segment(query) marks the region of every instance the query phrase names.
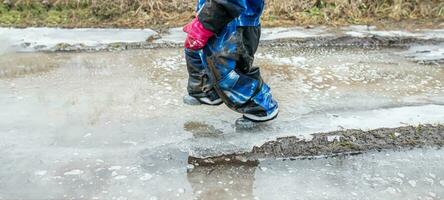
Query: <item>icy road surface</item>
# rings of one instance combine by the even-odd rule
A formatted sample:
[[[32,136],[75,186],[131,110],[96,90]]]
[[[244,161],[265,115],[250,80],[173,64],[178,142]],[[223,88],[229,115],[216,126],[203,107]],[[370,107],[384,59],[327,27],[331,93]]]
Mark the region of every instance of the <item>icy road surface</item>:
[[[256,167],[226,165],[212,168],[194,167],[187,164],[187,156],[208,156],[245,151],[278,137],[293,136],[310,139],[312,133],[354,128],[369,129],[431,123],[444,123],[444,69],[440,64],[422,65],[405,55],[406,49],[297,49],[279,47],[259,49],[256,64],[261,66],[264,78],[272,87],[274,96],[280,103],[282,112],[278,120],[264,129],[253,132],[236,132],[232,122],[240,116],[224,107],[194,107],[183,105],[181,100],[186,91],[186,72],[182,49],[161,49],[90,53],[7,53],[0,55],[0,199],[215,199],[216,193],[222,199],[275,199],[282,195],[282,199],[400,199],[437,199],[444,198],[444,152],[440,150],[422,150],[394,153],[370,153],[355,157],[292,161],[263,161]]]

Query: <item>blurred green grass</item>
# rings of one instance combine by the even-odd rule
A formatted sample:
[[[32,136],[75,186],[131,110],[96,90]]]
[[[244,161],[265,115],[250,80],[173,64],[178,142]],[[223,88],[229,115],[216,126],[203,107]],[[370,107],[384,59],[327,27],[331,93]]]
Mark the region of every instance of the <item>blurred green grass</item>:
[[[14,0],[4,0],[0,5],[0,25],[17,27],[36,26],[79,27],[130,27],[134,28],[145,27],[171,27],[183,25],[194,16],[195,0]],[[263,17],[263,25],[268,26],[314,25],[322,24],[327,25],[370,24],[390,23],[395,25],[399,22],[404,21],[415,23],[427,23],[431,25],[444,22],[444,0],[266,0],[267,7]]]

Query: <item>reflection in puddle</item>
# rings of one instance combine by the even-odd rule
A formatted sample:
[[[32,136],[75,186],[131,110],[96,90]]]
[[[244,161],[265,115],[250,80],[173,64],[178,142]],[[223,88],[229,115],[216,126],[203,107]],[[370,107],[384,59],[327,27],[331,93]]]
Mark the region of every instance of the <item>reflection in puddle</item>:
[[[195,195],[195,199],[211,199],[215,200],[238,199],[254,199],[254,195],[253,192],[254,186],[256,167],[252,166],[247,166],[217,165],[219,166],[205,167],[197,167],[189,171],[187,175],[187,178],[192,188]]]
[[[194,137],[198,138],[201,137],[220,137],[223,133],[223,131],[215,128],[214,126],[206,124],[205,122],[201,122],[189,121],[191,122],[186,122],[184,125],[184,130],[192,133]]]
[[[50,71],[57,68],[59,66],[67,59],[67,56],[62,56],[59,54],[32,53],[31,53],[10,53],[6,54],[0,55],[0,79],[5,78],[12,78],[19,77],[31,74],[36,74]]]

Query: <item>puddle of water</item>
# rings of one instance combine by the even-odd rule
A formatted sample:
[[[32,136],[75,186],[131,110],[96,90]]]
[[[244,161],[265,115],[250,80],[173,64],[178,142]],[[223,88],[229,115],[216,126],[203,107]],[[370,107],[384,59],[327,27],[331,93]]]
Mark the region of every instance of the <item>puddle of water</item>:
[[[11,133],[21,133],[26,142],[43,142],[60,146],[72,146],[89,147],[98,145],[107,146],[115,146],[146,145],[155,147],[167,143],[183,143],[185,149],[195,148],[196,144],[204,152],[219,151],[214,153],[247,149],[276,137],[298,134],[307,137],[314,131],[328,131],[337,129],[336,124],[344,123],[344,119],[366,120],[368,124],[378,124],[377,115],[373,116],[371,110],[376,109],[417,105],[442,104],[444,100],[444,70],[440,65],[426,66],[409,61],[399,54],[403,49],[318,49],[266,48],[260,50],[257,61],[267,82],[272,86],[274,96],[279,100],[282,112],[279,119],[270,127],[252,134],[236,134],[232,123],[239,115],[222,106],[217,108],[211,107],[192,107],[184,105],[181,101],[182,95],[186,93],[186,69],[181,49],[138,50],[119,52],[45,54],[41,53],[11,54],[0,56],[0,71],[8,73],[0,78],[0,126],[0,131],[9,133],[5,137],[13,141],[18,136]],[[407,108],[386,125],[400,125],[424,119],[423,123],[432,123],[437,121],[422,115],[412,121]],[[439,113],[440,106],[427,109],[432,109]],[[358,111],[362,111],[363,119],[356,115]],[[358,126],[353,128],[373,128],[370,126]],[[92,135],[86,139],[82,136]],[[326,123],[312,123],[322,121]],[[40,135],[33,132],[40,131]]]
[[[227,166],[209,172],[205,169],[195,169],[188,173],[187,157],[191,154],[216,154],[247,150],[253,146],[281,136],[296,135],[309,138],[312,132],[337,130],[340,124],[348,128],[376,128],[382,124],[386,126],[399,126],[406,124],[444,122],[442,114],[444,99],[444,69],[438,65],[421,65],[407,60],[399,54],[403,49],[377,49],[373,50],[347,49],[298,50],[283,48],[266,48],[259,51],[257,64],[262,66],[264,76],[273,88],[274,94],[281,104],[282,112],[279,119],[271,126],[253,133],[237,133],[233,126],[233,121],[240,116],[224,107],[194,107],[182,105],[181,99],[186,90],[186,69],[181,49],[138,50],[119,52],[52,54],[33,53],[25,54],[10,54],[0,56],[0,106],[0,152],[3,156],[0,161],[0,199],[18,198],[23,199],[57,199],[64,198],[87,199],[151,199],[190,199],[194,197],[205,197],[217,191],[223,197],[273,199],[273,194],[262,194],[269,187],[277,193],[282,191],[275,187],[271,188],[270,182],[284,169],[278,162],[270,165],[262,162],[259,168],[244,167],[237,170]],[[307,161],[295,162],[294,168],[308,174],[310,167],[322,172],[329,172],[322,161],[314,161],[312,167]],[[412,176],[423,197],[430,195],[442,196],[437,189],[428,190],[420,184],[421,180]],[[429,159],[429,153],[420,157],[407,159],[423,159],[423,167],[434,167],[435,160],[442,162],[442,157]],[[356,177],[343,175],[350,179],[348,191],[361,179],[357,172],[343,166],[344,173],[356,173]],[[388,191],[396,195],[399,190],[406,191],[405,187],[391,186]],[[370,165],[360,171],[379,171],[381,166]],[[309,200],[324,196],[317,193],[305,195]],[[433,174],[442,179],[440,169],[430,168]],[[393,164],[394,168],[411,167],[403,162]],[[317,191],[313,184],[307,184],[304,191]],[[372,197],[371,191],[378,187],[361,187]],[[221,177],[222,183],[214,183],[220,176],[231,177],[233,182]],[[440,181],[435,177],[433,186],[438,188]],[[326,178],[313,175],[313,181]],[[334,190],[326,190],[330,195],[334,195]],[[388,115],[394,115],[389,119],[383,118]],[[373,160],[368,156],[362,160]],[[293,200],[297,195],[287,197]],[[300,176],[296,179],[308,179]]]
[[[308,112],[332,109],[373,109],[382,105],[389,106],[404,104],[427,103],[433,103],[434,96],[440,98],[444,90],[443,82],[444,70],[440,65],[426,66],[414,63],[406,59],[401,55],[395,53],[400,50],[392,49],[375,49],[371,50],[353,49],[339,50],[311,49],[307,50],[291,49],[284,50],[280,48],[267,51],[258,55],[260,61],[259,65],[263,66],[265,76],[273,87],[277,96],[285,106],[303,108],[306,104],[310,105]],[[432,97],[427,99],[422,96]]]
[[[56,54],[32,53],[25,53],[21,54],[13,53],[7,53],[0,56],[0,79],[7,79],[26,76],[27,75],[37,74],[50,71],[60,66],[60,62],[61,63],[65,61],[66,57],[60,54]]]
[[[312,160],[286,161],[285,162],[269,161],[261,163],[255,175],[254,194],[261,197],[260,199],[378,199],[439,199],[444,198],[444,186],[440,183],[444,177],[444,171],[441,166],[444,158],[443,150],[414,150],[405,152],[393,152],[369,153],[357,156]]]
[[[439,199],[444,197],[444,170],[442,166],[444,159],[444,151],[427,149],[402,152],[391,152],[369,153],[357,156],[322,159],[285,161],[277,160],[262,160],[258,166],[222,165],[207,167],[193,167],[186,164],[186,153],[171,149],[162,149],[151,152],[145,152],[139,157],[129,156],[137,154],[130,150],[126,152],[110,151],[86,156],[79,150],[78,155],[68,159],[62,157],[72,153],[58,150],[59,156],[44,154],[34,157],[11,155],[3,156],[0,161],[5,164],[0,167],[0,197],[7,199],[146,199],[217,199],[223,200],[234,199],[397,199],[404,198]]]

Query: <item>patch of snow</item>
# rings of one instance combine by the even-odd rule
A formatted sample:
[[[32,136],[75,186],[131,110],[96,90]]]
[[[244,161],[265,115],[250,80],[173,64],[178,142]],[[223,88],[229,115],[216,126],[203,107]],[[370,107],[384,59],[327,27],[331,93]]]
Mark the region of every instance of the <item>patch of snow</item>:
[[[392,194],[392,195],[397,193],[397,190],[396,189],[392,187],[388,187],[384,192],[386,192],[390,194]]]
[[[413,46],[408,50],[403,53],[407,58],[410,58],[417,62],[426,63],[440,62],[444,62],[444,44],[440,44],[436,45],[417,45]]]
[[[34,172],[35,175],[38,176],[43,176],[47,174],[47,171],[45,170],[42,170]]]
[[[262,31],[262,35],[261,40],[267,41],[268,40],[288,39],[289,38],[304,38],[321,37],[331,36],[335,35],[333,34],[327,29],[323,27],[311,28],[309,29],[301,27],[294,27],[292,28],[264,28]]]
[[[138,143],[134,141],[124,141],[121,143],[125,144],[134,145],[132,146],[137,146]]]
[[[349,115],[345,116],[343,115],[337,118],[336,123],[347,129],[373,129],[382,127],[393,128],[401,126],[404,124],[417,125],[426,123],[435,124],[444,121],[444,106],[436,105],[425,105],[427,106],[407,107],[403,107],[386,109],[382,109],[367,111],[350,113]],[[385,117],[390,115],[390,118]]]
[[[262,35],[261,40],[265,41],[269,40],[273,40],[293,38],[295,39],[300,38],[322,37],[331,36],[335,35],[327,29],[323,27],[319,27],[313,28],[308,29],[303,27],[293,27],[289,28],[262,28]],[[183,43],[186,37],[186,33],[182,32],[182,28],[172,28],[167,33],[162,35],[160,39],[153,41],[156,43],[170,43],[179,44]]]
[[[188,170],[192,170],[196,167],[194,165],[190,164],[188,164],[187,167]]]
[[[86,138],[91,136],[93,134],[90,133],[85,134],[83,137]]]
[[[421,29],[413,31],[397,30],[377,30],[376,27],[372,26],[350,26],[342,28],[345,34],[354,37],[369,37],[373,36],[388,37],[412,37],[420,39],[444,39],[444,29]]]
[[[343,30],[347,30],[360,31],[372,31],[377,29],[377,27],[376,26],[360,25],[349,25],[351,26],[344,27]]]
[[[115,43],[129,43],[144,42],[149,38],[159,33],[149,29],[112,29],[90,28],[67,29],[59,28],[27,28],[23,29],[11,28],[0,28],[0,40],[1,48],[0,53],[7,51],[24,51],[45,50],[49,50],[60,44],[67,44],[73,46],[100,47]],[[414,37],[422,39],[444,39],[444,30],[440,29],[425,29],[412,32],[401,30],[378,30],[372,26],[358,26],[345,27],[339,30],[330,28],[320,27],[311,28],[297,27],[284,28],[282,27],[262,29],[262,35],[261,40],[266,41],[285,39],[300,39],[328,37],[343,34],[359,38],[375,36],[386,37]],[[182,44],[186,37],[186,33],[183,32],[181,27],[170,29],[158,39],[154,40],[154,43],[165,43]]]
[[[304,57],[299,56],[283,57],[279,57],[275,55],[269,54],[264,54],[260,53],[255,56],[255,57],[259,59],[265,59],[269,60],[273,62],[273,64],[280,65],[300,66],[302,66],[306,64],[307,59]]]
[[[162,35],[160,39],[154,41],[154,43],[167,43],[180,44],[184,42],[186,38],[186,33],[182,31],[182,28],[178,27],[180,28],[174,28],[170,29],[167,33]]]
[[[112,166],[107,169],[111,171],[119,170],[123,167],[120,166]]]
[[[436,175],[432,173],[427,174],[432,178],[435,179],[436,177]]]
[[[420,37],[423,35],[419,33],[415,33],[404,31],[400,31],[394,30],[396,31],[371,31],[370,33],[377,36],[384,37]]]
[[[368,35],[370,34],[361,32],[353,31],[348,31],[344,34],[354,37],[362,38],[370,36]]]
[[[150,29],[111,29],[89,28],[66,29],[58,28],[27,28],[23,29],[11,28],[0,28],[0,39],[10,41],[10,47],[21,48],[24,50],[34,50],[35,48],[50,49],[59,44],[94,46],[104,45],[114,43],[125,43],[144,42],[149,37],[157,34],[156,32]]]
[[[112,177],[114,177],[118,175],[119,174],[115,171],[114,170],[111,174]]]
[[[430,178],[426,177],[425,179],[424,177],[424,181],[431,185],[435,184],[434,183],[434,180]]]
[[[76,169],[77,170],[72,170],[64,173],[65,177],[67,175],[80,175],[84,173],[84,171]]]
[[[183,188],[179,188],[178,191],[179,194],[184,194],[185,193],[185,189]]]
[[[138,179],[141,179],[139,180],[146,181],[152,179],[153,176],[150,174],[146,173]]]
[[[421,32],[422,32],[424,36],[422,37],[425,39],[444,39],[444,29],[434,29],[436,30],[430,29],[424,29],[426,30],[421,30]]]
[[[420,38],[424,36],[423,34],[419,33],[415,33],[404,31],[361,31],[346,31],[345,34],[353,37],[357,37],[360,38],[377,36],[382,37],[415,37]]]
[[[345,34],[346,35],[354,37],[362,38],[367,37],[377,36],[384,37],[417,37],[419,38],[424,36],[425,35],[421,32],[412,32],[401,30],[377,30],[375,26],[354,25],[356,26],[350,26],[342,28]]]
[[[117,180],[122,180],[127,178],[127,176],[123,175],[118,175],[120,176],[115,176],[114,179]]]

